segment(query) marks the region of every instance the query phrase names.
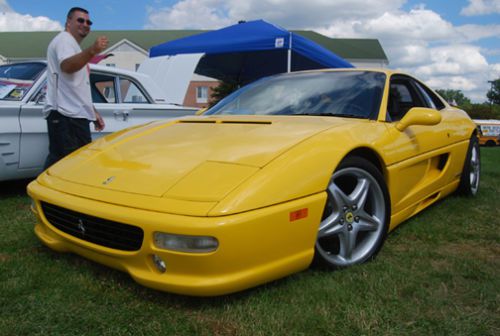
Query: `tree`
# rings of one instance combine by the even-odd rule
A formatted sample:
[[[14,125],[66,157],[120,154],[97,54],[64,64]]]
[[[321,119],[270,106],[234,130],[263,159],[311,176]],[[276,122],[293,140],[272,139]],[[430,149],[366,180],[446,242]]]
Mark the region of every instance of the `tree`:
[[[471,105],[471,100],[464,95],[461,90],[455,90],[449,89],[441,90],[443,89],[439,89],[435,91],[440,95],[449,103],[453,105],[462,107]]]
[[[493,81],[490,81],[491,85],[491,89],[487,92],[487,97],[491,105],[492,104],[500,105],[500,78],[497,79]]]

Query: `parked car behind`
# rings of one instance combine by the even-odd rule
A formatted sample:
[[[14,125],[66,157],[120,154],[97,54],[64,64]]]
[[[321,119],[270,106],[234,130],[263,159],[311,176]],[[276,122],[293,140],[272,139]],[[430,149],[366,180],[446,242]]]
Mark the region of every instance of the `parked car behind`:
[[[0,66],[0,181],[33,177],[41,172],[48,150],[48,142],[46,122],[41,112],[45,103],[46,83],[46,63],[42,61],[9,64]],[[93,103],[105,121],[106,127],[103,132],[93,132],[92,137],[96,138],[128,127],[160,119],[165,119],[194,114],[197,109],[167,103],[161,91],[150,77],[143,74],[110,67],[90,65],[90,77]]]

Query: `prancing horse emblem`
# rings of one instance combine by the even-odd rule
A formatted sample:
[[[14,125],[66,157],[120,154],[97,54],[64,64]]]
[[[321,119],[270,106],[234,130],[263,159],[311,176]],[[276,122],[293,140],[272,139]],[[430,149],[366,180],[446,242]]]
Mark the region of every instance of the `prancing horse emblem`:
[[[85,235],[86,231],[86,229],[84,225],[84,223],[82,219],[78,219],[78,223],[77,227],[78,229],[82,235]]]
[[[104,185],[106,185],[112,182],[115,178],[115,176],[111,176],[109,177],[104,181],[101,183]]]

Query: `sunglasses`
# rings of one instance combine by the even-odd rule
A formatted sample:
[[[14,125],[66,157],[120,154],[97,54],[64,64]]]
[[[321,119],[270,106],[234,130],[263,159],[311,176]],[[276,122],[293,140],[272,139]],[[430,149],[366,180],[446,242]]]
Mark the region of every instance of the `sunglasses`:
[[[79,17],[81,18],[77,18],[76,21],[81,24],[85,23],[89,26],[92,26],[93,22],[89,20],[84,20],[86,19]]]

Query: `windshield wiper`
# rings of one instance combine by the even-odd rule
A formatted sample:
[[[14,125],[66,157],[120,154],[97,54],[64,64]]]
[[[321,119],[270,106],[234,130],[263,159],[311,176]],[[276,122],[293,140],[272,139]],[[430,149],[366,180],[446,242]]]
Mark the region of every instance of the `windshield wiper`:
[[[311,116],[330,116],[337,117],[356,118],[366,118],[366,117],[354,114],[350,114],[344,113],[346,114],[340,113],[300,113],[296,114],[292,114],[294,115]]]

